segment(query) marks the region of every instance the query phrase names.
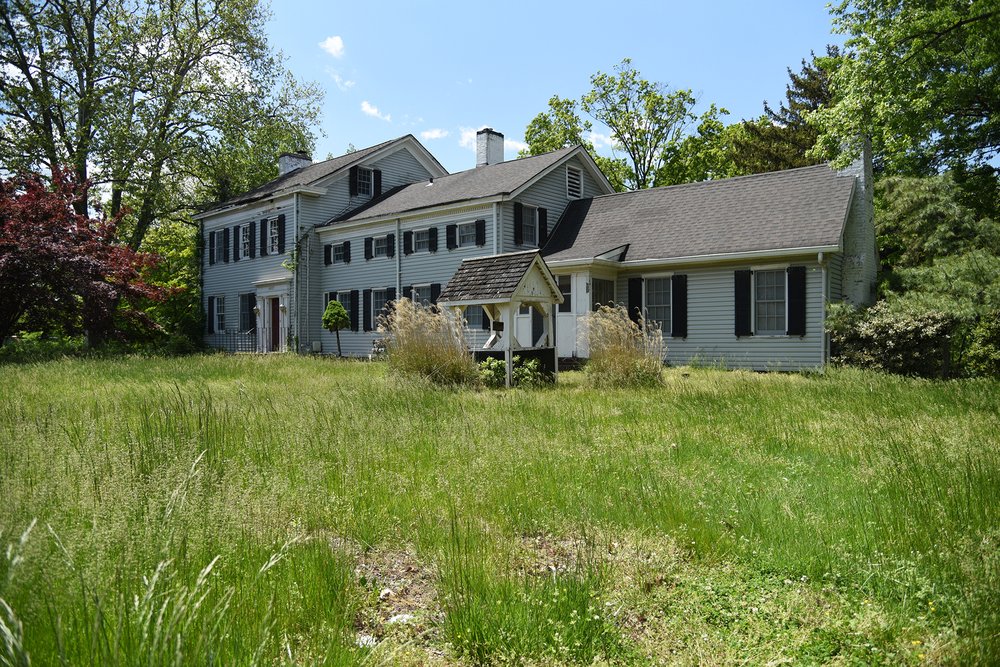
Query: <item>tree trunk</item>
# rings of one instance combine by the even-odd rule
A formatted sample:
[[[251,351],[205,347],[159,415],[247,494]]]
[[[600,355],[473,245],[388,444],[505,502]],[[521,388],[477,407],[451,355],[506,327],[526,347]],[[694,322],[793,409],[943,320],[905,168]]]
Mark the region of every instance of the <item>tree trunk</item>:
[[[339,330],[338,328],[335,332],[336,336],[338,357],[342,357],[341,344],[339,334]]]

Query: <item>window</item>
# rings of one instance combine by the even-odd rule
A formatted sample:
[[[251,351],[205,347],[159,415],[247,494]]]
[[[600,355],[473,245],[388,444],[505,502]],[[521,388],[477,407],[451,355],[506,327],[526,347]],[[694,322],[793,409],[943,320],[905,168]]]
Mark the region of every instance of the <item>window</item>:
[[[522,209],[522,245],[527,246],[538,246],[537,210],[535,207],[525,205]]]
[[[427,284],[425,285],[415,285],[412,289],[412,300],[415,304],[425,306],[430,305],[431,293],[431,286]]]
[[[332,245],[332,256],[331,254],[332,263],[344,263],[345,259],[345,249],[343,243],[341,243]]]
[[[240,303],[239,320],[239,330],[243,333],[254,333],[256,326],[256,315],[253,310],[256,305],[256,299],[255,294],[251,293],[239,294]],[[243,230],[248,229],[244,225]]]
[[[594,278],[591,282],[591,310],[596,311],[600,305],[609,306],[614,302],[615,284],[612,280]]]
[[[373,192],[373,174],[371,169],[362,167],[358,167],[358,179],[357,183],[358,189],[358,195],[365,196],[371,196]]]
[[[351,295],[351,291],[340,291],[336,293],[336,299],[345,309],[350,316],[352,310]]]
[[[571,299],[572,295],[571,289],[572,281],[572,276],[568,275],[560,275],[557,278],[559,288],[564,300],[558,307],[558,312],[564,313],[567,312],[572,312],[572,303]]]
[[[582,197],[582,173],[580,170],[573,167],[567,166],[566,177],[567,175],[567,197],[571,199],[577,199]]]
[[[225,258],[225,241],[224,243],[225,236],[224,232],[221,230],[214,233],[215,235],[215,262],[218,263],[223,262]]]
[[[240,225],[240,259],[247,259],[250,255],[250,225]]]
[[[484,312],[481,306],[468,306],[465,311],[465,317],[468,329],[481,329],[483,325]]]
[[[759,335],[786,335],[785,304],[786,284],[785,286],[786,272],[783,268],[779,270],[754,271],[754,311],[755,333]]]
[[[388,256],[388,239],[385,235],[381,237],[375,237],[373,240],[373,257],[377,258]]]
[[[430,249],[430,229],[424,229],[422,230],[415,230],[413,234],[413,252],[428,252]]]
[[[215,333],[225,333],[225,296],[215,296],[215,315],[216,319],[215,328]]]
[[[474,222],[460,224],[458,227],[458,247],[474,246],[476,243],[476,223]]]
[[[268,220],[269,243],[268,254],[278,254],[279,250],[279,235],[278,222],[275,218],[274,220]]]
[[[388,298],[388,291],[385,289],[373,289],[371,292],[371,298],[372,314],[371,321],[377,326],[378,322],[378,318],[382,313],[385,308]]]
[[[645,295],[645,318],[650,321],[658,322],[663,332],[670,332],[671,324],[671,279],[667,276],[657,278],[648,278],[644,279]]]

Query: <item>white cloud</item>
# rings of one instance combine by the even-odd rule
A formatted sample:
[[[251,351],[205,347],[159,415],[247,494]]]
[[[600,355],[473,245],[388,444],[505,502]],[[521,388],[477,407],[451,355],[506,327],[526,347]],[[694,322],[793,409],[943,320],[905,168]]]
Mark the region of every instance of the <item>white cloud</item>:
[[[508,138],[505,138],[504,149],[505,153],[516,152],[523,150],[527,150],[530,146],[528,144],[523,142]]]
[[[334,81],[339,90],[346,92],[355,86],[356,82],[352,80],[345,79],[335,70],[330,69],[328,72]]]
[[[319,47],[335,58],[339,58],[343,56],[344,52],[344,44],[343,39],[339,36],[336,35],[327,37],[324,41],[319,43]]]
[[[432,140],[445,138],[449,135],[449,131],[444,129],[437,128],[434,128],[420,132],[420,135],[423,140]]]
[[[387,122],[391,122],[391,114],[382,114],[377,107],[371,104],[365,99],[361,104],[361,111],[366,115],[383,120]]]
[[[478,128],[460,127],[459,146],[470,150],[474,152],[476,151],[476,135],[479,130],[488,127],[487,125],[483,125]]]
[[[596,132],[591,131],[587,138],[597,150],[603,147],[613,149],[618,147],[618,142],[613,137]]]

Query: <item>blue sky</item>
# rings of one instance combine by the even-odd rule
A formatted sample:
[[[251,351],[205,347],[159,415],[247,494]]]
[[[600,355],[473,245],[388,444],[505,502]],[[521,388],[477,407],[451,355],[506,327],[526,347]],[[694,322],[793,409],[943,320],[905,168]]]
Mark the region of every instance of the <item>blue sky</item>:
[[[523,2],[516,0],[498,4],[466,2],[321,2],[317,0],[273,0],[269,34],[273,45],[288,57],[287,65],[299,79],[317,81],[327,92],[315,159],[344,152],[350,143],[359,148],[412,132],[452,173],[475,166],[472,138],[476,129],[489,125],[505,135],[508,158],[514,157],[528,122],[546,107],[552,94],[578,99],[589,87],[589,76],[598,70],[608,72],[626,56],[646,79],[663,82],[672,88],[691,88],[699,98],[699,111],[713,102],[730,110],[729,121],[759,116],[765,99],[776,105],[783,99],[789,66],[796,72],[812,50],[822,54],[827,43],[843,43],[840,35],[833,35],[826,3],[819,0],[687,2]]]

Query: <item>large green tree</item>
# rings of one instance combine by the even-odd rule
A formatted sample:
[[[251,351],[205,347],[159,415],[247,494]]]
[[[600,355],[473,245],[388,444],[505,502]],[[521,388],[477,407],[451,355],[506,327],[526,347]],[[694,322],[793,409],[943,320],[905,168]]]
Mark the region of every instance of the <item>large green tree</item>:
[[[7,169],[50,172],[60,164],[72,164],[78,181],[89,180],[108,195],[111,216],[127,210],[122,229],[133,249],[140,247],[151,225],[189,210],[198,198],[215,198],[258,183],[274,175],[276,155],[283,150],[312,149],[310,126],[317,118],[320,97],[317,87],[298,83],[287,75],[280,56],[268,48],[264,27],[268,12],[257,0],[10,0],[0,3],[0,159]]]
[[[985,164],[994,158],[1000,149],[1000,66],[1000,0],[948,0],[931,3],[923,0],[847,0],[832,8],[835,31],[847,35],[846,52],[831,76],[835,102],[813,114],[821,132],[816,154],[826,157],[839,156],[838,163],[846,163],[859,152],[861,137],[871,136],[876,154],[889,172],[918,174],[946,164]]]

